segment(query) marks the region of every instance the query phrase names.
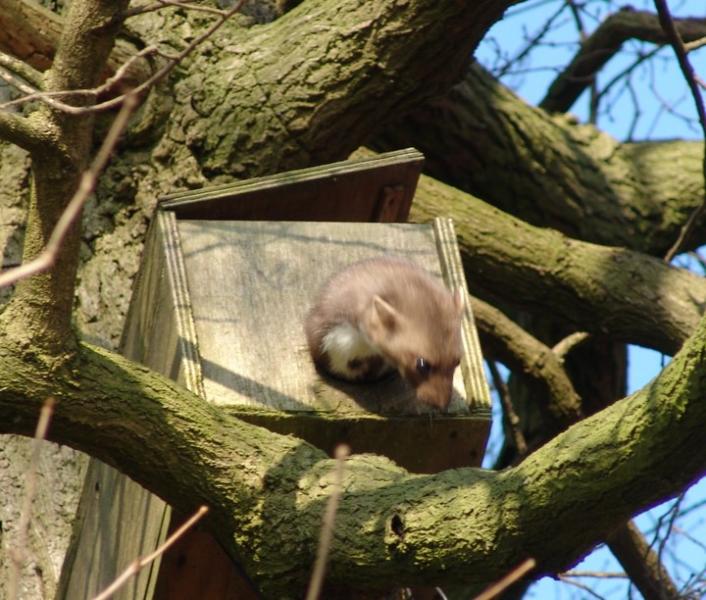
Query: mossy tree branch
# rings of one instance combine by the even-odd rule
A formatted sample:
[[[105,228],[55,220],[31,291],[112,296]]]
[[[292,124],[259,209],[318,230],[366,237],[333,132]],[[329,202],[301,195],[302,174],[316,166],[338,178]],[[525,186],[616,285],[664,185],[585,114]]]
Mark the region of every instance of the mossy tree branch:
[[[582,418],[581,402],[560,360],[551,349],[512,321],[499,310],[478,298],[472,297],[472,304],[474,316],[480,335],[485,357],[496,357],[515,372],[521,373],[532,381],[543,388],[540,397],[548,396],[548,404],[541,406],[548,431],[562,429]]]
[[[29,262],[40,254],[45,247],[58,221],[75,191],[82,172],[88,163],[93,133],[93,118],[91,114],[69,115],[40,104],[28,118],[34,129],[43,132],[45,144],[29,147],[32,164],[32,180],[23,252],[23,262]],[[6,333],[15,338],[30,341],[34,352],[46,351],[58,356],[73,349],[71,322],[75,282],[78,265],[79,228],[76,224],[65,240],[50,271],[20,281],[0,323],[6,328]],[[76,0],[70,4],[53,64],[45,75],[45,91],[51,92],[95,87],[111,50],[120,21],[118,17],[127,6],[128,0],[113,2],[106,0]]]
[[[372,15],[369,3],[358,0],[345,0],[334,5],[324,0],[309,0],[268,25],[245,32],[233,24],[228,32],[228,48],[215,56],[200,55],[187,65],[188,73],[175,87],[176,105],[166,134],[171,139],[184,139],[191,154],[198,156],[201,169],[209,176],[253,176],[342,159],[368,139],[383,122],[417,105],[422,99],[441,94],[463,75],[469,56],[492,22],[498,19],[511,2],[494,0],[467,3],[413,0],[402,5],[391,1],[377,2]],[[205,117],[211,125],[204,127]]]
[[[542,424],[542,436],[545,440],[553,436],[558,428],[565,428],[582,418],[580,400],[565,370],[559,357],[555,355],[556,348],[550,349],[513,322],[498,310],[477,298],[472,298],[473,311],[486,358],[496,355],[516,373],[521,373],[541,388],[539,394]],[[676,587],[654,551],[649,546],[636,526],[630,521],[616,529],[607,540],[609,548],[623,566],[627,574],[646,599],[660,600],[667,598],[678,598]],[[523,459],[525,454],[518,445],[518,462]],[[549,403],[540,402],[543,397],[548,397]]]
[[[417,222],[429,221],[436,214],[446,214],[454,219],[471,292],[490,300],[502,300],[512,306],[544,314],[548,311],[581,330],[608,334],[615,340],[638,344],[673,354],[694,329],[706,306],[706,281],[693,273],[666,265],[663,261],[623,248],[601,246],[568,238],[553,230],[531,226],[475,198],[423,175],[420,181],[410,217]]]
[[[4,139],[14,144],[23,149],[28,151],[37,150],[47,141],[40,130],[32,126],[31,122],[26,118],[16,113],[4,112],[0,112],[0,138]]]
[[[537,558],[541,574],[565,569],[633,514],[678,493],[706,471],[701,434],[706,419],[706,320],[662,373],[650,386],[568,429],[517,466],[498,473],[463,468],[428,476],[410,475],[384,458],[362,454],[349,459],[331,556],[330,582],[370,587],[394,582],[483,585],[501,575],[525,555]],[[321,515],[330,489],[333,460],[296,438],[280,436],[229,417],[164,378],[99,349],[83,346],[72,365],[50,374],[44,365],[22,359],[16,348],[0,345],[0,426],[4,432],[29,434],[45,397],[58,399],[50,439],[84,450],[116,466],[184,512],[204,502],[211,506],[211,525],[227,549],[270,594],[302,588],[316,548]]]
[[[702,142],[669,141],[622,144],[592,126],[580,125],[566,116],[554,116],[528,105],[492,77],[477,64],[468,70],[464,80],[442,98],[430,101],[407,117],[390,124],[374,144],[377,150],[415,145],[426,155],[425,169],[427,173],[451,185],[482,198],[505,211],[534,224],[554,228],[574,238],[612,246],[622,246],[661,257],[678,237],[681,227],[702,200],[704,185],[701,172]],[[690,242],[693,248],[706,241],[706,223],[700,222]]]

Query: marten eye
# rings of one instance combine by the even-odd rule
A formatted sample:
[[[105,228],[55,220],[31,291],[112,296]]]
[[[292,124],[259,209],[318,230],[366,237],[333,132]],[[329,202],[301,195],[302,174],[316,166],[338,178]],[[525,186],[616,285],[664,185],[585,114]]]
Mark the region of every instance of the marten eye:
[[[431,364],[425,359],[419,356],[416,360],[416,369],[419,374],[423,376],[428,375],[431,370]]]

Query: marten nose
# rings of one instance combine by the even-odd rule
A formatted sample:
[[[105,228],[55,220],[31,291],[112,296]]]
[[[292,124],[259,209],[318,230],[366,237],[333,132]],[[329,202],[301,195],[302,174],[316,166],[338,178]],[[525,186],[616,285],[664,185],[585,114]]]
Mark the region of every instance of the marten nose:
[[[417,398],[421,403],[443,410],[447,408],[450,402],[452,393],[452,380],[440,377],[432,377],[418,386],[416,392]]]

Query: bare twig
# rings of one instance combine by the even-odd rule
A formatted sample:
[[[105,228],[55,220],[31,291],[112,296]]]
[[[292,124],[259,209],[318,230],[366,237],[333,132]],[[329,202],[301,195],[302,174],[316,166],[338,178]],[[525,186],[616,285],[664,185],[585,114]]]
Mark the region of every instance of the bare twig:
[[[189,10],[198,11],[221,16],[225,15],[226,11],[206,6],[194,4],[186,1],[172,0],[158,0],[154,4],[142,6],[136,6],[127,10],[124,17],[126,18],[151,12],[167,7],[175,7],[184,8]]]
[[[574,332],[561,340],[551,348],[553,352],[559,360],[563,361],[567,354],[574,348],[590,338],[590,334],[586,332]]]
[[[645,598],[675,599],[679,597],[676,586],[661,561],[661,557],[651,549],[649,544],[634,522],[630,521],[616,530],[605,540],[607,545],[626,573],[631,581]]]
[[[51,94],[41,93],[8,74],[3,75],[0,68],[0,76],[7,81],[12,78],[11,85],[31,96],[31,100],[40,100],[58,110],[71,114],[81,114],[111,110],[122,105],[128,94],[139,96],[165,77],[169,72],[197,47],[211,36],[232,16],[242,8],[246,0],[241,0],[227,11],[218,11],[220,18],[208,29],[194,40],[183,50],[174,56],[168,58],[168,62],[147,79],[126,94],[120,95],[105,101],[88,106],[73,106],[54,99],[53,96],[95,96],[106,91],[115,86],[118,80],[128,71],[128,67],[137,59],[157,52],[153,46],[146,48],[126,62],[121,68],[117,70],[115,75],[98,88],[87,90],[62,91]],[[19,99],[3,105],[18,104]]]
[[[28,95],[33,95],[39,98],[42,98],[42,93],[37,89],[19,77],[12,71],[6,68],[5,65],[0,65],[0,79],[4,80],[7,84]],[[51,106],[60,109],[61,105],[52,100],[45,101]]]
[[[585,571],[579,571],[573,570],[562,573],[562,577],[569,578],[587,578],[610,579],[626,579],[628,576],[623,572],[607,572]]]
[[[56,98],[95,98],[107,93],[115,86],[123,81],[132,65],[140,59],[153,55],[161,55],[156,46],[152,45],[144,48],[130,58],[109,78],[96,88],[45,92],[36,91],[29,93],[28,89],[25,96],[0,104],[0,110],[33,101],[46,99],[49,104],[60,110],[74,114],[86,113],[92,107],[78,107],[60,102],[52,101]]]
[[[603,85],[601,90],[596,95],[595,101],[598,103],[602,98],[606,96],[619,81],[625,78],[640,65],[653,58],[656,54],[662,50],[663,46],[657,46],[644,53],[639,53],[637,57],[625,68],[620,71],[609,81]]]
[[[559,17],[566,7],[562,4],[557,11],[546,19],[543,25],[538,32],[537,32],[526,41],[525,46],[517,55],[509,59],[503,67],[495,74],[498,79],[504,76],[514,64],[520,64],[532,50],[550,30],[555,20]]]
[[[520,420],[513,407],[508,387],[501,375],[494,361],[488,360],[487,364],[490,371],[494,386],[498,393],[503,409],[504,414],[513,438],[517,451],[518,459],[522,459],[527,453],[528,448],[526,440],[520,426]]]
[[[64,238],[75,220],[82,210],[83,206],[95,187],[98,175],[104,169],[113,150],[133,111],[137,105],[136,95],[128,94],[122,107],[104,140],[94,160],[87,170],[83,173],[77,190],[59,219],[45,248],[35,259],[18,267],[0,274],[0,287],[12,284],[19,280],[44,271],[53,265]]]
[[[162,544],[153,552],[145,557],[138,558],[134,561],[106,588],[100,593],[93,598],[93,600],[106,600],[143,568],[148,565],[165,552],[192,527],[208,512],[208,507],[202,505],[193,516],[183,524]]]
[[[17,543],[15,548],[11,548],[8,553],[11,560],[11,566],[7,590],[9,599],[13,600],[18,597],[21,568],[26,556],[27,540],[27,534],[31,512],[32,504],[36,490],[37,471],[41,446],[41,442],[45,439],[53,411],[55,402],[54,398],[50,397],[45,401],[38,420],[32,445],[32,451],[29,466],[26,473],[25,495],[17,528]]]
[[[335,477],[332,491],[327,503],[323,519],[318,548],[307,594],[305,600],[316,600],[319,596],[323,581],[331,543],[333,536],[335,517],[342,490],[342,484],[345,460],[350,455],[350,448],[344,444],[340,444],[335,451]]]
[[[682,73],[693,98],[700,125],[702,129],[704,140],[706,140],[706,109],[694,75],[694,70],[687,56],[687,50],[680,34],[675,25],[665,0],[654,0],[660,23],[674,51]],[[699,219],[706,210],[706,147],[704,153],[702,167],[704,182],[704,197],[701,205],[694,210],[681,230],[677,239],[665,256],[665,261],[670,262],[674,256],[678,253],[691,234]]]
[[[0,66],[10,71],[38,88],[41,88],[43,83],[43,78],[41,72],[35,69],[23,61],[9,55],[3,52],[0,52]]]
[[[695,537],[688,532],[684,529],[678,526],[674,525],[673,527],[673,531],[686,539],[699,548],[706,553],[706,544]]]
[[[607,17],[582,44],[572,61],[557,77],[549,87],[544,98],[540,103],[540,107],[551,112],[565,112],[571,107],[585,89],[594,79],[596,74],[621,48],[628,39],[636,39],[659,45],[666,44],[665,35],[659,26],[658,20],[653,13],[628,8],[624,8]],[[676,26],[687,40],[697,40],[703,36],[706,29],[706,20],[702,19],[677,19]]]
[[[674,526],[677,518],[679,517],[681,505],[685,497],[686,492],[682,492],[676,499],[669,512],[669,518],[666,531],[664,535],[660,540],[658,547],[657,555],[660,562],[661,562],[666,544],[671,534],[674,530]],[[659,571],[660,583],[663,587],[667,585],[674,585],[666,572]]]
[[[536,561],[532,558],[528,558],[497,582],[488,587],[482,593],[475,597],[475,600],[490,600],[496,597],[510,586],[516,582],[533,569],[536,565]]]
[[[572,579],[564,576],[560,574],[557,578],[565,583],[573,586],[578,588],[592,596],[600,600],[605,600],[605,598],[599,594],[594,591],[588,586]]]

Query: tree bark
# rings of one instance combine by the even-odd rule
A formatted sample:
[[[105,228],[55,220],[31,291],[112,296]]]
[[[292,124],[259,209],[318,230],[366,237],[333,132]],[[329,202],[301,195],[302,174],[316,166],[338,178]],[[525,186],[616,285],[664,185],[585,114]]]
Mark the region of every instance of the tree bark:
[[[454,218],[470,291],[487,299],[501,300],[511,306],[538,313],[552,312],[553,316],[574,325],[576,329],[604,333],[615,340],[638,344],[672,354],[692,332],[702,313],[706,296],[706,280],[692,273],[666,264],[662,261],[626,249],[601,246],[571,239],[553,230],[535,227],[508,215],[478,199],[424,176],[420,180],[411,213],[411,219],[418,222],[429,221],[435,214],[444,214]]]
[[[32,178],[22,261],[28,263],[40,255],[77,187],[82,171],[86,168],[93,137],[93,114],[68,115],[42,104],[27,117],[20,117],[27,125],[28,136],[33,138],[29,146],[32,163]],[[32,347],[31,352],[49,352],[57,359],[73,350],[72,310],[79,259],[79,223],[75,223],[59,250],[53,267],[49,270],[19,282],[11,299],[0,319],[0,323],[13,338],[23,340]],[[70,5],[53,64],[46,74],[44,89],[48,92],[77,89],[89,89],[97,85],[103,67],[110,53],[119,24],[117,17],[127,6],[127,0],[120,2],[82,1],[76,0]]]
[[[87,218],[85,254],[94,254],[81,273],[81,326],[116,341],[147,222],[156,198],[165,192],[342,158],[394,117],[440,95],[458,78],[478,40],[511,2],[456,3],[414,0],[401,7],[393,1],[374,4],[350,0],[343,3],[309,1],[273,25],[247,30],[233,23],[202,53],[183,64],[179,75],[155,91],[102,183]],[[517,467],[499,474],[467,469],[428,477],[411,476],[381,457],[351,458],[332,556],[331,581],[355,585],[430,582],[484,585],[530,554],[540,561],[540,573],[563,569],[634,512],[679,491],[704,471],[703,454],[697,444],[704,420],[702,372],[704,327],[653,386],[571,429]],[[21,330],[8,328],[0,348],[0,428],[29,434],[41,403],[50,394],[59,400],[51,436],[117,466],[186,513],[203,501],[213,506],[210,524],[228,550],[264,588],[277,596],[291,584],[301,589],[313,558],[332,465],[323,454],[298,440],[282,438],[231,419],[163,379],[106,352],[82,345],[68,365],[24,350]],[[471,71],[464,93],[472,88],[470,112],[461,111],[464,140],[435,148],[421,143],[438,172],[474,182],[471,187],[530,219],[594,241],[622,243],[654,253],[671,242],[671,237],[702,188],[691,166],[698,144],[620,145],[595,131],[527,109],[479,71]],[[447,212],[457,219],[472,290],[538,311],[550,308],[567,321],[674,352],[696,327],[706,291],[702,280],[627,251],[594,246],[528,226],[476,200],[424,179],[414,208],[416,219]],[[199,25],[179,11],[131,19],[131,32],[178,48],[199,32]],[[678,187],[670,182],[675,158],[684,156]],[[446,126],[450,122],[432,112],[430,123]],[[462,164],[449,159],[468,153],[473,161]],[[37,297],[54,297],[54,289],[46,286]],[[67,74],[61,85],[82,85]],[[74,280],[70,264],[61,276]],[[76,258],[79,243],[67,248]]]
[[[539,560],[538,574],[566,569],[632,514],[676,494],[706,472],[701,433],[706,419],[706,320],[657,379],[644,389],[577,424],[542,447],[518,466],[499,472],[460,468],[430,476],[409,475],[385,458],[359,454],[347,462],[344,492],[336,523],[329,575],[331,582],[373,588],[390,582],[482,585],[502,575],[526,555]],[[43,365],[22,360],[12,345],[0,346],[0,426],[4,432],[30,434],[43,399],[50,396],[58,399],[50,439],[81,449],[117,467],[179,509],[188,512],[201,502],[211,506],[210,526],[226,548],[267,593],[282,597],[303,586],[316,548],[321,515],[331,487],[333,463],[322,452],[295,438],[280,436],[229,417],[164,378],[96,348],[84,347],[69,370],[49,376]]]
[[[554,116],[527,105],[477,65],[468,70],[464,79],[443,98],[432,100],[408,116],[391,124],[375,141],[376,150],[414,146],[426,154],[425,173],[483,199],[497,207],[530,223],[556,229],[572,237],[600,244],[621,246],[661,257],[677,238],[680,228],[704,197],[701,165],[703,142],[669,141],[622,144],[592,126],[579,124],[567,115]],[[706,224],[700,223],[687,250],[706,242]]]

